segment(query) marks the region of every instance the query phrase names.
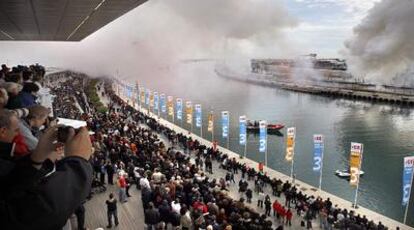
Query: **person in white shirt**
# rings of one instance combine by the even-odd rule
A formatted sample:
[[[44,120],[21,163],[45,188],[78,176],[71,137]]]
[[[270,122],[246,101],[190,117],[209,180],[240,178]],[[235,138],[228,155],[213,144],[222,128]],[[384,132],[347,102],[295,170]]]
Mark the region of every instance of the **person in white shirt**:
[[[140,180],[140,185],[141,189],[147,189],[151,190],[151,187],[149,181],[146,176],[144,178],[143,176]]]
[[[177,213],[180,213],[181,207],[181,205],[178,198],[176,200],[171,202],[171,206],[173,211]]]

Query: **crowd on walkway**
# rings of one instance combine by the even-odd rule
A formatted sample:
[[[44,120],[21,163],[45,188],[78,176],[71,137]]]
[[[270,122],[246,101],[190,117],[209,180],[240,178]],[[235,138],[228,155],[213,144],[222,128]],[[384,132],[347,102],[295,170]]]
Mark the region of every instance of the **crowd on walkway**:
[[[66,224],[68,219],[89,193],[92,176],[92,167],[88,161],[92,152],[92,144],[86,127],[80,129],[76,132],[72,129],[68,129],[67,140],[59,143],[56,138],[60,132],[55,120],[48,117],[51,113],[50,109],[39,103],[43,101],[38,92],[42,92],[45,74],[45,69],[40,65],[9,67],[2,65],[0,72],[0,205],[0,217],[1,229],[25,230],[30,229],[40,230],[55,229],[62,229]]]
[[[95,158],[95,168],[97,174],[105,172],[98,170],[112,164],[110,169],[115,168],[126,172],[119,177],[130,178],[128,184],[135,181],[137,188],[141,188],[143,205],[145,212],[145,222],[149,229],[164,229],[169,225],[179,229],[274,229],[283,229],[283,225],[290,225],[292,218],[302,218],[301,224],[303,228],[342,229],[387,229],[380,223],[375,224],[364,216],[356,215],[353,210],[342,209],[332,204],[329,199],[323,200],[319,197],[308,196],[300,191],[293,185],[287,181],[283,182],[275,178],[270,178],[264,173],[239,163],[235,158],[231,159],[212,146],[202,146],[198,141],[163,126],[154,119],[136,110],[122,100],[113,92],[109,82],[105,87],[105,91],[111,101],[109,113],[100,115],[93,118],[92,127],[97,126],[104,134],[99,145],[103,150]],[[236,200],[229,196],[229,186],[235,186],[234,174],[241,173],[242,178],[238,183],[240,192],[245,194],[243,198]],[[224,178],[216,179],[213,174],[212,167],[212,161],[218,162],[224,170],[229,171]],[[248,204],[253,196],[258,196],[258,202],[257,206],[264,207],[265,213],[258,213]],[[265,186],[270,186],[275,196],[284,198],[271,200],[270,196],[263,192]],[[168,147],[161,142],[159,135],[163,135],[169,140]],[[277,218],[278,226],[272,226],[271,218]],[[254,181],[254,187],[249,189],[247,181]],[[311,226],[315,219],[319,221],[318,226]],[[121,190],[119,198],[123,202],[124,196]],[[191,157],[195,158],[194,163],[190,161]]]
[[[113,92],[110,81],[98,86],[103,95],[110,99],[108,112],[100,113],[93,108],[84,97],[73,96],[75,94],[82,95],[85,85],[85,76],[71,72],[52,74],[47,82],[55,95],[54,102],[54,112],[56,116],[86,121],[88,129],[93,133],[89,137],[86,128],[76,131],[71,129],[68,142],[54,146],[57,127],[49,123],[48,115],[50,111],[34,108],[43,108],[35,102],[26,108],[13,101],[9,107],[7,97],[21,97],[18,89],[4,91],[0,90],[5,96],[1,97],[2,109],[0,113],[0,144],[6,143],[1,153],[1,188],[0,217],[7,229],[58,229],[63,227],[71,214],[76,213],[78,229],[84,229],[85,209],[82,204],[93,197],[94,192],[105,192],[106,184],[117,186],[117,194],[110,193],[105,203],[108,220],[107,229],[122,223],[122,216],[118,216],[117,207],[128,201],[130,189],[140,189],[147,229],[220,230],[239,229],[244,230],[265,230],[282,229],[295,221],[300,224],[289,229],[388,229],[380,223],[374,223],[363,216],[356,215],[352,210],[343,209],[333,204],[330,200],[306,195],[289,182],[274,178],[270,178],[267,174],[245,165],[221,152],[214,146],[205,146],[185,134],[178,133],[164,126],[149,116],[134,109]],[[9,89],[10,82],[21,85],[34,81],[33,75],[26,80],[10,77],[6,67],[2,72],[5,88]],[[25,153],[10,154],[11,145],[17,146],[15,138],[21,135],[19,145],[28,147]],[[226,172],[224,177],[219,177],[213,170],[213,164],[219,164],[221,169]],[[229,193],[230,189],[237,186],[241,199],[236,199]],[[21,128],[9,127],[14,118]],[[253,197],[257,200],[257,204],[252,204]],[[240,175],[241,180],[235,181],[236,176]],[[42,76],[38,82],[44,81]]]

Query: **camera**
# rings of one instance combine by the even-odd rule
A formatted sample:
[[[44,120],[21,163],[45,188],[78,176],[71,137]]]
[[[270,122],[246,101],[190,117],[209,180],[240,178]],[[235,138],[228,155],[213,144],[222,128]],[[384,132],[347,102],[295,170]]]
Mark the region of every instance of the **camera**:
[[[75,136],[79,131],[81,129],[76,129],[70,126],[60,126],[59,128],[58,126],[57,137],[57,141],[62,143],[66,143],[67,140],[69,136],[70,130],[70,129],[74,129],[75,133]]]

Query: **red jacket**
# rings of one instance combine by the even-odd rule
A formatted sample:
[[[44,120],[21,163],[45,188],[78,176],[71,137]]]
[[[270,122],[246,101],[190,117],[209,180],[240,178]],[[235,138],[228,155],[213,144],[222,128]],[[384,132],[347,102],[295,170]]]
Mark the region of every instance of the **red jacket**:
[[[15,143],[14,155],[19,157],[24,156],[30,153],[28,147],[25,142],[24,138],[20,133],[14,138],[13,142]]]
[[[119,186],[122,188],[126,188],[126,181],[124,177],[125,176],[121,176],[119,179]]]

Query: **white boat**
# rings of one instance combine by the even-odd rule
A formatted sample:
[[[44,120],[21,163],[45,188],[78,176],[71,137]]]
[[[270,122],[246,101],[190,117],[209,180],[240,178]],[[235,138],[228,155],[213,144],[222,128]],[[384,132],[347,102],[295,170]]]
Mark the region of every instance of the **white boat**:
[[[337,177],[345,178],[349,178],[350,176],[350,170],[348,169],[344,169],[346,170],[337,170],[335,171],[335,175],[339,176]],[[364,171],[360,170],[359,173],[360,176],[363,176],[364,175]]]

